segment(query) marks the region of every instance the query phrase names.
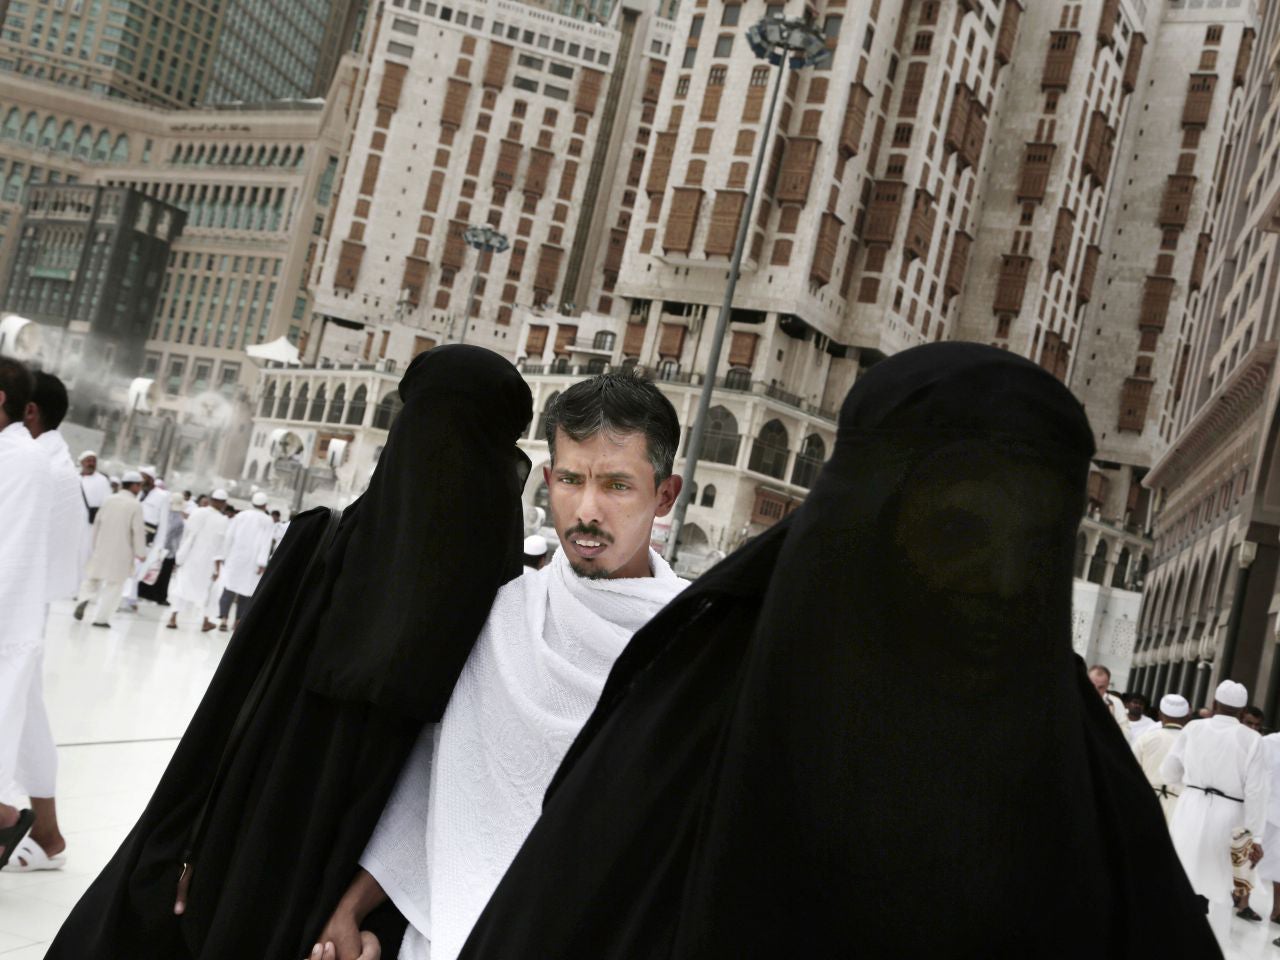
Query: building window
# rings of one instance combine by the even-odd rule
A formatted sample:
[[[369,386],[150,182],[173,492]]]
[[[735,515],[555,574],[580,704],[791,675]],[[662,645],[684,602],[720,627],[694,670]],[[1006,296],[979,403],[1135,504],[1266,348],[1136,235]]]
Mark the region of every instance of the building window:
[[[732,52],[732,46],[733,36],[730,34],[719,35],[716,41],[714,52],[715,58],[726,58],[730,56]]]

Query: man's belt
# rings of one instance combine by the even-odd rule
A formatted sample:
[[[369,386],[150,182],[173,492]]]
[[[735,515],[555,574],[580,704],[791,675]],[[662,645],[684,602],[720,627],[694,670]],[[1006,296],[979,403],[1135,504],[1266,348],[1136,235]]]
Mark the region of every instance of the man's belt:
[[[1154,788],[1157,795],[1163,799],[1176,798],[1180,795],[1171,790],[1166,783]]]
[[[1205,787],[1188,784],[1184,785],[1191,789],[1199,790],[1209,795],[1216,796],[1239,803],[1244,803],[1243,799],[1228,795],[1216,788],[1210,787]]]

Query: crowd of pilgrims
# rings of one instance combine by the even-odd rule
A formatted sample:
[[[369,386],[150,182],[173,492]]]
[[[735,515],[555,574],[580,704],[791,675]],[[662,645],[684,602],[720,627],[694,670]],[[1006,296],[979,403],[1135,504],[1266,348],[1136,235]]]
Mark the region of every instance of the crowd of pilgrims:
[[[402,405],[365,494],[343,512],[314,508],[295,516],[276,545],[246,552],[252,586],[233,578],[222,490],[195,513],[163,490],[148,521],[142,470],[94,505],[95,558],[111,505],[123,544],[111,573],[160,584],[209,628],[211,603],[229,598],[239,617],[208,689],[140,819],[64,923],[46,957],[86,960],[255,957],[312,960],[843,956],[942,957],[1222,956],[1210,922],[1216,903],[1253,921],[1248,885],[1280,876],[1280,826],[1269,814],[1274,741],[1249,728],[1245,688],[1224,680],[1209,717],[1189,722],[1185,700],[1163,697],[1158,722],[1111,694],[1105,669],[1088,670],[1071,648],[1072,565],[1095,440],[1081,405],[1059,381],[1028,360],[978,344],[938,343],[906,350],[865,370],[842,404],[834,453],[802,506],[688,584],[651,547],[653,521],[673,509],[683,489],[673,467],[682,432],[673,406],[653,384],[631,372],[599,374],[565,389],[545,412],[553,551],[525,536],[522,496],[532,465],[517,445],[532,419],[531,393],[514,365],[481,347],[446,345],[416,357],[399,385]],[[68,588],[31,589],[37,567],[55,569],[48,528],[62,522],[48,492],[77,473],[40,404],[41,376],[0,357],[0,696],[23,695],[25,707],[0,727],[0,776],[13,770],[33,809],[0,808],[0,860],[55,869],[65,855],[48,846],[53,780],[24,779],[36,704],[46,606]],[[105,622],[117,585],[90,562],[77,613],[94,599]],[[945,892],[920,913],[921,881]]]

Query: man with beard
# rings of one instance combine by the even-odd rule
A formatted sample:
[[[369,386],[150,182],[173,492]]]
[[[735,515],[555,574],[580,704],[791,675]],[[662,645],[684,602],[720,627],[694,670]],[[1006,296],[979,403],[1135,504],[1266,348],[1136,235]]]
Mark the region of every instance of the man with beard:
[[[546,412],[546,435],[551,461],[543,473],[550,492],[550,510],[561,548],[546,567],[508,583],[499,593],[449,701],[443,720],[423,733],[361,861],[362,867],[311,955],[347,960],[374,955],[358,933],[363,918],[388,896],[411,923],[398,954],[404,960],[450,960],[457,955],[474,922],[535,821],[545,787],[598,698],[611,667],[634,633],[686,585],[650,547],[653,519],[670,512],[682,483],[672,472],[680,426],[673,406],[651,382],[630,374],[606,374],[578,383],[561,394]]]

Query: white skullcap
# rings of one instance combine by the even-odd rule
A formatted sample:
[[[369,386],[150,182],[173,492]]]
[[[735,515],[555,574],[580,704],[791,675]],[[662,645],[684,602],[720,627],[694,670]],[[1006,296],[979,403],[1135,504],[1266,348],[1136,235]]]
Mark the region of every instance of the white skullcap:
[[[1225,706],[1235,708],[1245,708],[1248,704],[1248,692],[1244,685],[1230,680],[1225,680],[1217,688],[1215,694],[1215,700]]]
[[[121,484],[142,483],[142,477],[138,471],[129,470],[131,471],[126,471],[120,479]]]
[[[171,493],[170,502],[170,511],[179,511],[184,509],[186,502],[182,494],[178,492]]]
[[[96,452],[91,450],[87,450],[80,454],[77,462],[82,462],[86,459],[90,457],[97,458]]]
[[[224,489],[219,488],[213,491],[210,496],[212,500],[226,501],[228,496]]]
[[[156,467],[153,465],[146,465],[139,467],[139,472],[152,477],[155,478],[156,474]]]
[[[268,498],[266,494],[260,491],[253,494],[251,501],[253,506],[264,506],[268,503]]]
[[[109,482],[116,484],[121,484],[121,477],[113,475],[109,477]]]
[[[546,554],[548,549],[548,545],[546,539],[539,535],[535,534],[525,538],[523,546],[523,553],[527,556],[542,556]]]
[[[1171,693],[1163,696],[1160,701],[1159,706],[1160,713],[1171,718],[1181,718],[1187,716],[1190,710],[1188,701],[1180,695]]]

